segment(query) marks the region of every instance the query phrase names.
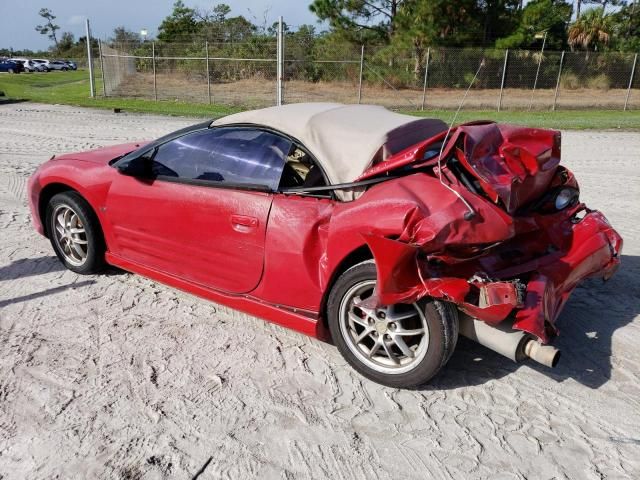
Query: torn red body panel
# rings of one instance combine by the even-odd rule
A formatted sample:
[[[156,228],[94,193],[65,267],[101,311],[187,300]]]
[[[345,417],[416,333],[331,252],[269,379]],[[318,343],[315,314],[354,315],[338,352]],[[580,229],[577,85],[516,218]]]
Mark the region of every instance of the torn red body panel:
[[[589,210],[577,200],[578,185],[571,173],[559,165],[560,153],[560,132],[489,124],[464,125],[452,132],[444,149],[441,171],[437,170],[437,158],[420,160],[435,145],[439,148],[445,135],[438,136],[399,154],[365,172],[362,179],[401,168],[434,168],[435,176],[421,180],[420,202],[406,211],[402,231],[396,238],[388,238],[381,233],[371,232],[364,236],[378,266],[378,300],[379,304],[408,303],[427,296],[452,302],[472,317],[494,325],[511,317],[514,327],[534,335],[546,344],[557,332],[555,321],[575,286],[585,278],[596,276],[608,279],[618,267],[622,240],[601,213]],[[378,187],[383,195],[399,199],[404,189],[417,192],[407,177]],[[562,188],[576,197],[560,209],[555,208],[555,199]]]

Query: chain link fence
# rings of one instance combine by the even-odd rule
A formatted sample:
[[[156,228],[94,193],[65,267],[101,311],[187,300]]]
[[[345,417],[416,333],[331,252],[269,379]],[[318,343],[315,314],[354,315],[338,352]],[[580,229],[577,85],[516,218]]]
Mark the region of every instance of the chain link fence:
[[[284,39],[282,66],[284,103],[316,101],[377,104],[396,109],[455,109],[477,71],[477,77],[467,98],[465,108],[487,110],[640,109],[640,68],[637,54],[610,52],[565,52],[426,47],[401,49],[383,45],[362,47],[317,36],[289,34]],[[98,60],[103,72],[104,95],[253,107],[275,105],[277,100],[278,45],[275,37],[262,36],[238,42],[197,40],[175,43],[147,41],[135,44],[116,44],[102,41]]]

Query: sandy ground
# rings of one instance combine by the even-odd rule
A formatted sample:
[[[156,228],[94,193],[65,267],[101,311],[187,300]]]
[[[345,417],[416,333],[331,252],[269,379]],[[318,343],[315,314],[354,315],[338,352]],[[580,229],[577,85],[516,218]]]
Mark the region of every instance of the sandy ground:
[[[466,479],[611,479],[640,477],[640,201],[640,134],[625,132],[564,132],[564,159],[580,179],[584,200],[604,211],[626,240],[622,269],[609,283],[593,280],[577,289],[560,319],[562,359],[558,368],[550,371],[531,362],[518,365],[464,339],[448,365],[430,386],[420,391],[391,390],[363,379],[347,366],[334,347],[125,272],[83,277],[62,269],[47,241],[32,230],[25,201],[26,177],[52,154],[153,137],[195,122],[191,119],[121,114],[68,107],[24,103],[0,106],[0,479],[96,478],[101,479],[219,478]]]

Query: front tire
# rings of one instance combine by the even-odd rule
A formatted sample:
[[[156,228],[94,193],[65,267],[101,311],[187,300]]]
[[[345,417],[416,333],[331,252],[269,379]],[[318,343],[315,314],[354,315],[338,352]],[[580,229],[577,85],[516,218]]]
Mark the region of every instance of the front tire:
[[[47,232],[55,253],[66,268],[79,274],[91,274],[96,273],[103,269],[105,264],[104,260],[105,246],[99,222],[93,210],[83,197],[75,192],[63,192],[52,197],[47,206],[46,215]]]
[[[372,297],[376,282],[376,267],[373,259],[351,267],[338,278],[330,293],[327,306],[328,324],[335,345],[351,366],[364,376],[376,382],[390,387],[403,388],[417,387],[426,383],[444,366],[454,351],[458,335],[458,324],[457,309],[451,304],[435,300],[422,300],[413,304],[399,304],[388,307],[376,307]]]

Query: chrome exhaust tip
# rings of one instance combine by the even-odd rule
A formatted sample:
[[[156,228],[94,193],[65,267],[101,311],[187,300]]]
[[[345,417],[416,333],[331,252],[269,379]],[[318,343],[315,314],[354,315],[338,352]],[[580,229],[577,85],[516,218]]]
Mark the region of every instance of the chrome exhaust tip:
[[[524,346],[524,350],[523,351],[524,355],[541,364],[551,368],[556,368],[561,356],[561,351],[550,345],[543,345],[537,341],[533,340],[529,340]]]
[[[551,368],[557,367],[562,352],[553,346],[541,344],[530,335],[520,330],[514,330],[508,322],[504,322],[497,325],[491,325],[462,313],[459,317],[459,330],[460,334],[516,362],[529,358],[541,364]]]

